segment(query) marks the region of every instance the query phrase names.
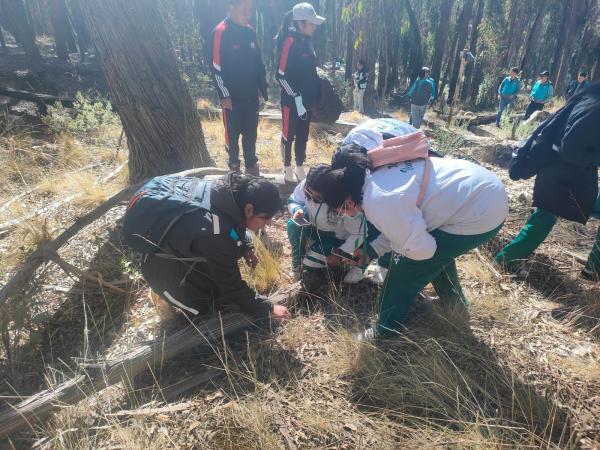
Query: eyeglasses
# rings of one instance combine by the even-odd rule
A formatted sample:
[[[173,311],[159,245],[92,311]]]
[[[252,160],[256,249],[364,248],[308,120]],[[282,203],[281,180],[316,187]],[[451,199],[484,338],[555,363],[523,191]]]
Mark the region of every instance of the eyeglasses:
[[[319,204],[323,203],[323,199],[319,196],[316,194],[312,192],[307,188],[305,186],[304,191],[305,195],[308,200]]]

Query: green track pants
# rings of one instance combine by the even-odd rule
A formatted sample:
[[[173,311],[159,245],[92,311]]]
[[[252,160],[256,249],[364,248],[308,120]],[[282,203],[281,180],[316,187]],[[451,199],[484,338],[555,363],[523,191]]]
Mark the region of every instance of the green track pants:
[[[477,235],[456,235],[436,230],[431,233],[436,241],[437,249],[433,257],[427,260],[418,261],[402,257],[395,256],[392,260],[379,301],[379,318],[377,326],[377,335],[383,337],[393,335],[403,324],[407,314],[417,295],[427,284],[431,282],[442,302],[448,305],[461,304],[468,305],[468,301],[461,287],[455,262],[455,258],[480,246],[495,236],[502,226],[489,232]]]
[[[290,219],[287,224],[287,230],[288,236],[291,246],[292,269],[301,268],[307,270],[317,270],[326,268],[327,264],[326,257],[330,255],[332,250],[342,245],[344,241],[336,238],[334,232],[328,232],[318,231],[314,226],[303,227],[299,227]],[[311,241],[312,243],[307,250],[307,246]]]
[[[502,265],[508,265],[517,260],[525,259],[537,249],[540,244],[544,241],[553,228],[558,218],[553,214],[544,210],[537,208],[532,214],[526,224],[520,231],[518,235],[496,255],[495,260]],[[600,227],[586,265],[586,269],[593,273],[600,274]],[[592,212],[591,217],[600,218],[600,195]]]

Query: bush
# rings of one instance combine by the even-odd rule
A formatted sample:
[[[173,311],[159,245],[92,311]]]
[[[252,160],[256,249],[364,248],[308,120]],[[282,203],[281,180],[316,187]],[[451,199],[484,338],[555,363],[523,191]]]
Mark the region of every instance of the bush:
[[[88,138],[91,136],[96,135],[109,128],[117,127],[121,126],[120,120],[117,114],[112,111],[112,106],[110,102],[101,98],[95,100],[86,97],[79,91],[76,95],[76,100],[72,111],[65,108],[61,105],[53,106],[48,106],[48,115],[44,117],[43,121],[55,134],[59,134],[67,132],[81,138]]]

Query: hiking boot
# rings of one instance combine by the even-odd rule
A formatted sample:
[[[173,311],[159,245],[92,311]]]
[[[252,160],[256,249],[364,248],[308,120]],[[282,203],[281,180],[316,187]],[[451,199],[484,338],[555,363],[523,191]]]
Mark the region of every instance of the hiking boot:
[[[295,173],[298,180],[298,183],[306,178],[306,174],[303,166],[301,165],[295,167]]]
[[[284,182],[287,183],[295,183],[295,181],[292,168],[291,166],[285,166],[284,169]]]
[[[596,272],[590,270],[586,268],[585,268],[580,273],[581,277],[587,280],[594,282],[600,282],[600,274]]]
[[[261,176],[260,175],[259,166],[258,164],[254,164],[254,165],[245,167],[245,174],[257,177]]]
[[[240,172],[240,164],[238,163],[229,163],[229,170],[232,172]]]

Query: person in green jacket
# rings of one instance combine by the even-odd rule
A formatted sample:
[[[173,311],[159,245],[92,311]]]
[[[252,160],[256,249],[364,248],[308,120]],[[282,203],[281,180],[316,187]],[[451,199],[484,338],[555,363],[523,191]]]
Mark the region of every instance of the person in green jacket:
[[[503,112],[507,107],[511,108],[513,101],[515,100],[520,89],[520,80],[518,77],[519,69],[514,66],[511,70],[509,75],[503,80],[498,89],[499,108],[496,120],[496,126],[500,128],[500,123]]]
[[[566,99],[568,100],[574,95],[578,93],[582,92],[588,87],[590,83],[587,79],[587,72],[580,72],[578,76],[577,80],[573,80],[570,82],[566,91]]]
[[[536,111],[543,110],[545,104],[550,101],[554,94],[554,90],[552,84],[549,80],[549,72],[546,70],[539,74],[540,79],[535,84],[530,95],[531,102],[530,102],[525,113],[524,120],[526,120]]]

